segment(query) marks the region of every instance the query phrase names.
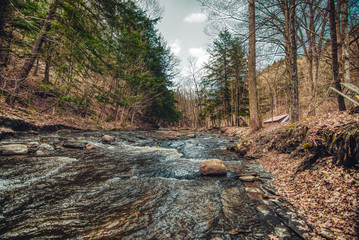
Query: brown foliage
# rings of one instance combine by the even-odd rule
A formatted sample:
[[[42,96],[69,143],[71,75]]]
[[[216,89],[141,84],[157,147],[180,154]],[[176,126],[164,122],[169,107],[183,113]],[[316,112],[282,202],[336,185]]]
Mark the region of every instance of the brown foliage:
[[[277,188],[277,195],[290,201],[298,213],[305,218],[315,231],[309,239],[358,239],[359,195],[358,147],[359,139],[359,114],[350,114],[343,112],[326,114],[322,116],[309,118],[296,124],[274,125],[264,129],[251,136],[255,143],[248,156],[259,157],[259,162],[269,171],[275,174],[274,182]]]

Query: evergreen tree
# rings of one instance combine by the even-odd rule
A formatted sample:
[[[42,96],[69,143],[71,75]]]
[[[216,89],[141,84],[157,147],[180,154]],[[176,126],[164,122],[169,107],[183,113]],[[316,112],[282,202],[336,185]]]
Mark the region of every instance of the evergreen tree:
[[[239,125],[239,115],[245,115],[248,113],[247,104],[247,92],[244,86],[244,81],[246,73],[246,61],[244,52],[242,49],[239,39],[232,36],[227,29],[219,34],[218,39],[215,40],[209,50],[210,58],[209,62],[205,67],[208,73],[202,82],[203,88],[206,92],[206,98],[207,102],[203,112],[202,113],[202,117],[210,117],[213,121],[220,120],[226,120],[226,123],[232,125]]]
[[[43,0],[9,0],[2,2],[1,31],[1,50],[2,54],[8,42],[14,60],[20,62],[21,56],[24,60],[22,65],[16,64],[10,72],[3,59],[1,70],[5,78],[1,80],[9,104],[14,104],[15,100],[25,103],[21,92],[31,84],[31,75],[35,64],[37,69],[40,61],[46,64],[44,80],[36,86],[48,90],[59,99],[57,103],[61,107],[72,107],[78,112],[85,116],[94,105],[98,105],[102,109],[99,117],[106,116],[111,112],[111,119],[124,118],[131,118],[131,123],[136,113],[144,112],[156,122],[172,122],[178,120],[180,114],[175,108],[175,102],[173,92],[170,88],[176,61],[163,40],[159,35],[155,27],[158,18],[152,20],[131,1],[101,0],[54,0],[50,2]],[[11,32],[21,37],[15,41],[10,40]],[[2,16],[10,16],[10,12],[18,13],[8,19]],[[10,77],[17,73],[15,78]]]

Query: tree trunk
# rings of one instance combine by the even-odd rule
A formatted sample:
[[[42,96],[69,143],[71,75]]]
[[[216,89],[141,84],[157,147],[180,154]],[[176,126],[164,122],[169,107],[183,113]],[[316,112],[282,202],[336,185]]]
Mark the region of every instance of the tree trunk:
[[[44,79],[44,83],[49,84],[51,84],[50,79],[50,70],[51,60],[51,56],[50,53],[46,59],[45,72]]]
[[[259,130],[261,127],[261,123],[259,113],[257,93],[256,82],[256,68],[255,35],[255,0],[248,0],[249,6],[249,42],[248,65],[248,78],[249,96],[250,118],[250,126],[252,132]]]
[[[330,33],[331,37],[332,53],[332,69],[335,87],[338,91],[341,91],[341,88],[339,74],[338,51],[337,38],[336,26],[335,15],[335,5],[334,0],[330,0]],[[337,97],[339,111],[345,111],[346,109],[344,99],[341,95],[338,94]]]
[[[349,59],[350,45],[350,41],[348,25],[348,0],[342,0],[341,3],[341,10],[342,18],[341,16],[342,22],[342,42],[342,54],[343,74],[343,81],[349,83],[350,81],[350,63]]]
[[[27,58],[23,66],[19,72],[16,77],[16,81],[14,91],[13,89],[13,94],[9,94],[7,99],[6,100],[7,103],[11,105],[14,103],[18,90],[26,79],[32,68],[36,59],[37,58],[40,51],[43,43],[45,39],[45,36],[49,29],[50,23],[56,12],[58,3],[59,0],[54,0],[54,1],[50,7],[47,17],[44,21],[44,22],[35,42],[33,45],[30,55]]]
[[[286,37],[285,45],[286,55],[286,64],[287,70],[289,74],[290,88],[290,117],[292,122],[296,122],[299,121],[299,100],[298,83],[297,60],[297,46],[296,41],[295,18],[295,0],[289,0],[285,2],[285,13],[286,27],[285,31]]]
[[[310,31],[307,31],[307,37],[308,35],[310,37],[309,41],[308,58],[307,56],[309,67],[308,71],[309,73],[309,81],[311,85],[311,100],[308,108],[308,115],[311,116],[315,116],[316,114],[316,100],[315,102],[316,95],[314,78],[313,63],[313,55],[315,43],[315,33],[314,35],[315,29],[315,12],[313,6],[309,6],[310,8],[309,27]],[[312,110],[310,106],[310,105],[312,105]]]
[[[36,64],[33,75],[36,76],[38,75],[39,65],[39,57],[37,57],[36,60]]]

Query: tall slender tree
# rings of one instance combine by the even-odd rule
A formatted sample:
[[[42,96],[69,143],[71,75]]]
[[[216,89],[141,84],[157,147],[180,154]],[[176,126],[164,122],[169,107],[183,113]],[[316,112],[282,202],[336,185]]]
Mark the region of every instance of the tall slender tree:
[[[337,25],[335,17],[336,13],[335,1],[333,0],[329,0],[330,2],[330,33],[331,37],[332,57],[332,68],[333,76],[335,87],[338,91],[342,90],[340,82],[339,73],[338,52],[337,31]],[[345,111],[346,109],[344,98],[340,95],[337,95],[337,99],[339,111]]]
[[[292,122],[299,121],[299,101],[298,82],[297,59],[297,49],[296,36],[295,21],[296,11],[295,0],[284,0],[283,3],[284,7],[285,21],[285,43],[286,61],[286,65],[289,76],[290,85],[291,93],[290,116]]]
[[[343,75],[343,81],[349,83],[350,81],[350,58],[349,60],[350,54],[350,46],[349,25],[349,21],[348,6],[349,0],[341,0],[341,12],[340,10],[341,18],[341,26],[342,32],[341,36],[342,48],[342,55]]]
[[[255,42],[256,38],[255,37],[255,0],[248,0],[249,22],[249,41],[248,64],[248,75],[249,97],[250,119],[250,126],[252,131],[256,131],[261,128],[261,124],[258,105],[258,101],[256,83],[256,61]]]

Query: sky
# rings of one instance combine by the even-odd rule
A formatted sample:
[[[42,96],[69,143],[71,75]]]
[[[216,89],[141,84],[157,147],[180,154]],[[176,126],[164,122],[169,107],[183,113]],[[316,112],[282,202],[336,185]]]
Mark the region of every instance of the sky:
[[[208,55],[206,51],[208,45],[211,41],[207,35],[203,31],[206,25],[206,16],[201,11],[199,3],[194,0],[159,0],[159,2],[164,8],[164,12],[162,20],[157,26],[161,34],[170,46],[173,53],[181,60],[181,64],[179,67],[182,74],[187,74],[188,58],[191,56],[197,58],[197,62],[199,65],[208,59]]]

